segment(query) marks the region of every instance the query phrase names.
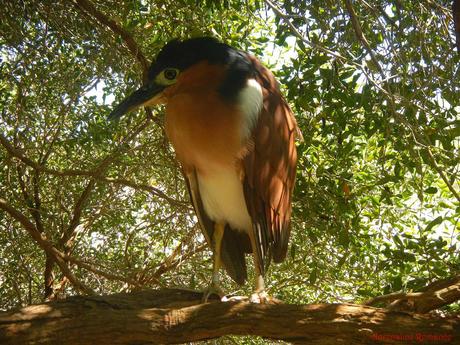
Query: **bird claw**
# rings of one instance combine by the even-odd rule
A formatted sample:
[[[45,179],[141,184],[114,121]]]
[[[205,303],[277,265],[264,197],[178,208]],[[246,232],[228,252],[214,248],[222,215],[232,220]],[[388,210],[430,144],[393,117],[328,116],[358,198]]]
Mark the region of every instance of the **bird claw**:
[[[221,302],[246,302],[260,304],[282,304],[284,303],[280,300],[274,297],[269,296],[266,292],[254,292],[250,297],[244,296],[225,296],[221,298]]]
[[[263,291],[257,291],[252,294],[249,299],[250,302],[253,303],[262,304],[266,304],[270,303],[271,299],[266,292],[262,290]]]
[[[222,302],[236,302],[245,301],[249,299],[247,296],[223,296],[221,299]]]
[[[210,284],[203,292],[202,303],[207,303],[209,298],[214,295],[214,296],[218,296],[218,297],[221,301],[223,297],[224,299],[224,295],[220,287],[213,284]],[[211,298],[214,299],[216,298]]]

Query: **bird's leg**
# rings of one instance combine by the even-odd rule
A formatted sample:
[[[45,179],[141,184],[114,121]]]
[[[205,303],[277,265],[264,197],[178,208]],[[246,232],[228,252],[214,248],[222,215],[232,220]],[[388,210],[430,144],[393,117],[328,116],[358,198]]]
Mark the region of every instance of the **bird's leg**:
[[[258,254],[258,250],[256,238],[254,231],[250,231],[249,234],[250,239],[253,252],[254,263],[255,271],[255,290],[253,294],[251,294],[250,301],[254,303],[264,303],[268,302],[268,296],[265,291],[264,277],[264,273],[262,271],[262,264],[260,261],[262,258]]]
[[[264,303],[268,302],[268,296],[265,290],[264,278],[259,265],[259,259],[257,255],[254,255],[255,273],[255,291],[251,294],[250,301],[254,303]]]
[[[212,293],[216,294],[222,297],[223,295],[222,291],[220,287],[219,271],[222,265],[221,254],[222,240],[225,228],[225,224],[216,222],[214,226],[214,230],[212,238],[211,238],[213,254],[213,266],[212,279],[210,284],[206,290],[203,297],[203,302],[207,302],[207,300]]]

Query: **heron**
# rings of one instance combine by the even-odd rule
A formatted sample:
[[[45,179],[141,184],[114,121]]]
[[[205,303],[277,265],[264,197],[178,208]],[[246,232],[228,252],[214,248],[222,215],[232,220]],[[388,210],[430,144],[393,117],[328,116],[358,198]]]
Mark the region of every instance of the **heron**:
[[[205,294],[206,298],[212,293],[222,294],[219,271],[222,267],[237,284],[243,285],[247,279],[246,254],[253,254],[255,285],[250,301],[264,303],[269,300],[265,288],[264,275],[271,261],[278,263],[285,259],[291,230],[291,205],[296,172],[297,154],[295,140],[301,135],[292,111],[282,94],[274,75],[253,55],[234,48],[212,37],[200,37],[183,40],[172,40],[164,46],[150,66],[147,82],[117,105],[109,115],[109,119],[113,120],[142,106],[165,105],[165,131],[181,167],[195,212],[205,238],[213,253],[212,277]]]

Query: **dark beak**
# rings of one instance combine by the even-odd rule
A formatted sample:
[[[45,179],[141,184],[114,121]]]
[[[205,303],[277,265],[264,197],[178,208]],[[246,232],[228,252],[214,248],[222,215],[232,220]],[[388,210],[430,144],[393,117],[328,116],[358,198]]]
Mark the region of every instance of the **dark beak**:
[[[142,106],[143,105],[150,104],[152,105],[156,103],[165,87],[166,86],[159,85],[155,83],[151,83],[142,87],[134,92],[121,102],[109,115],[107,119],[111,121],[118,120],[121,116]]]

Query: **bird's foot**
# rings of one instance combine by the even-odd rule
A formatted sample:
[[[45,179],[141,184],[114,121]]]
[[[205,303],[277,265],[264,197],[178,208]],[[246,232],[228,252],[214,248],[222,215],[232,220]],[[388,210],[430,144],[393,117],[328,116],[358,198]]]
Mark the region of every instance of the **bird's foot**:
[[[246,301],[250,299],[246,296],[223,296],[221,299],[222,302],[235,302]]]
[[[271,297],[263,290],[261,291],[256,291],[250,296],[249,301],[252,303],[265,304],[269,304],[271,301]]]
[[[264,291],[257,291],[252,294],[249,299],[250,303],[267,304],[281,304],[285,303],[281,300],[269,295],[263,290]]]
[[[221,300],[224,296],[222,289],[217,285],[211,283],[203,292],[202,303],[207,303],[209,299],[216,299],[216,297]]]

